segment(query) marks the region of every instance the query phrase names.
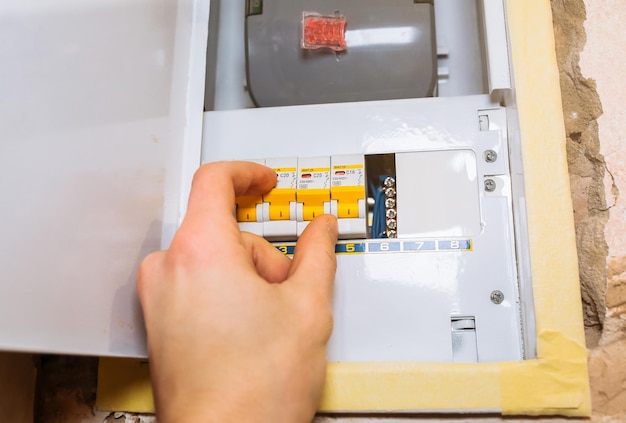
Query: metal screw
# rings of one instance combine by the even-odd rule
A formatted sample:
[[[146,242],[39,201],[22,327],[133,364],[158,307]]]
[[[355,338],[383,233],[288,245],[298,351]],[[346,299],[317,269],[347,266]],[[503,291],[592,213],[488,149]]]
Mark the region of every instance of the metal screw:
[[[386,213],[386,217],[390,219],[395,219],[397,214],[396,210],[392,208],[391,209],[387,209]]]
[[[386,221],[386,225],[388,229],[395,230],[397,226],[397,223],[395,219],[389,219]]]
[[[492,179],[486,179],[484,182],[484,187],[485,191],[490,192],[491,192],[495,191],[496,187],[496,184],[494,180]]]
[[[385,200],[385,204],[386,208],[390,209],[395,207],[395,199],[393,198],[388,198]]]
[[[395,186],[395,179],[391,177],[386,177],[384,181],[384,186],[387,187],[391,187]]]
[[[387,237],[390,238],[397,238],[397,232],[394,230],[387,230],[386,233]]]
[[[396,190],[392,187],[385,189],[385,196],[388,197],[394,197],[396,194]]]
[[[492,302],[493,303],[497,305],[501,304],[504,300],[504,295],[501,291],[497,290],[495,290],[491,293],[490,298]]]
[[[484,153],[484,160],[489,163],[492,163],[496,161],[497,159],[497,153],[493,150],[486,150]]]

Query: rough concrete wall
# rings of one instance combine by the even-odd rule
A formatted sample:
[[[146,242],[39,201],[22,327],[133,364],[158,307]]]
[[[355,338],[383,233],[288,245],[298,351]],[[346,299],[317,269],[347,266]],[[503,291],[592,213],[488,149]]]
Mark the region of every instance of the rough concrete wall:
[[[585,45],[586,37],[583,25],[586,17],[584,0],[552,0],[557,58],[559,66],[567,142],[567,152],[574,210],[585,325],[588,347],[597,345],[603,326],[605,313],[606,267],[607,246],[604,237],[604,229],[608,216],[604,192],[605,163],[600,153],[597,118],[602,114],[602,109],[594,81],[583,77],[579,64],[580,53]]]
[[[619,193],[626,192],[626,152],[621,146],[626,130],[624,106],[626,102],[626,84],[624,80],[626,73],[626,59],[623,54],[626,43],[626,30],[623,25],[626,20],[626,3],[621,0],[607,0],[599,1],[585,0],[588,15],[585,24],[587,44],[581,56],[581,67],[585,75],[594,76],[605,112],[598,120],[601,145],[600,153],[604,156],[606,171],[604,182],[605,195],[607,199],[609,215],[604,232],[608,246],[606,297],[606,314],[602,335],[597,346],[590,351],[590,373],[593,389],[593,403],[596,412],[612,415],[621,414],[626,422],[626,198]]]

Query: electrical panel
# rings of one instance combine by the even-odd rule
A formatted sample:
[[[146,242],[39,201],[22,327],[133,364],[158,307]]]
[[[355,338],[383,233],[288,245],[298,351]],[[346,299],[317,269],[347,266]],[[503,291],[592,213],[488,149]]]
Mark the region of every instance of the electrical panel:
[[[492,40],[507,36],[498,19],[504,19],[503,3],[445,0],[432,2],[318,1],[248,1],[244,8],[220,1],[218,17],[231,16],[228,27],[220,25],[212,37],[218,54],[228,44],[230,59],[216,62],[214,70],[207,73],[202,152],[202,163],[220,160],[253,160],[276,170],[277,186],[263,196],[237,199],[236,214],[241,229],[264,237],[288,256],[294,255],[296,241],[311,220],[322,213],[337,216],[339,231],[334,307],[335,327],[329,346],[329,360],[340,362],[430,361],[441,362],[487,362],[520,360],[533,356],[532,313],[522,306],[526,288],[525,271],[518,266],[526,251],[519,241],[524,234],[523,181],[515,166],[520,166],[515,114],[509,106],[511,89],[507,47]],[[228,90],[225,77],[239,74],[247,83]],[[239,29],[238,41],[233,43],[233,25]],[[453,25],[462,17],[465,25]]]
[[[205,147],[202,161],[239,159],[266,154],[265,162],[279,174],[276,188],[254,203],[266,210],[263,231],[272,224],[270,233],[260,232],[286,254],[292,256],[299,230],[318,212],[337,215],[341,239],[336,246],[338,269],[335,285],[335,327],[329,346],[330,361],[468,361],[467,351],[475,351],[471,359],[478,362],[521,360],[525,357],[516,253],[507,111],[485,95],[448,98],[352,103],[348,109],[343,104],[326,104],[304,107],[251,109],[205,113]],[[332,180],[352,168],[355,174],[339,197]],[[312,115],[328,126],[311,126],[303,132]],[[287,158],[275,158],[287,150],[298,154]],[[229,139],[227,143],[209,144],[209,140]],[[346,152],[367,150],[360,154],[345,154]],[[245,126],[234,123],[246,120]],[[285,111],[290,115],[283,121]]]

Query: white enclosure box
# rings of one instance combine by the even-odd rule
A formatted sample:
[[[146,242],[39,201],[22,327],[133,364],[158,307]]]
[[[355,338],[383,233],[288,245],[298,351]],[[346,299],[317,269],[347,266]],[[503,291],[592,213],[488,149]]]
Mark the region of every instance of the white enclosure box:
[[[1,39],[15,39],[1,49],[11,71],[0,82],[9,99],[1,102],[5,140],[0,147],[0,182],[5,206],[0,208],[0,218],[6,223],[0,264],[6,283],[0,284],[0,349],[132,357],[147,356],[142,316],[135,290],[135,268],[148,252],[167,247],[184,215],[193,174],[202,163],[223,160],[254,160],[277,171],[278,185],[263,197],[238,199],[236,214],[242,229],[265,237],[290,256],[296,240],[313,217],[326,212],[337,215],[341,238],[336,247],[338,265],[333,306],[335,325],[328,352],[331,363],[422,362],[463,362],[486,363],[520,361],[535,357],[535,329],[518,116],[511,80],[504,0],[439,0],[404,4],[425,21],[415,28],[404,21],[367,28],[366,17],[385,7],[384,1],[338,1],[341,16],[360,25],[346,40],[346,52],[323,56],[329,66],[365,62],[390,49],[412,52],[417,44],[432,67],[406,67],[425,75],[418,94],[384,96],[379,86],[373,98],[343,97],[339,89],[327,101],[307,84],[307,100],[289,102],[293,92],[280,98],[281,107],[255,107],[249,83],[260,84],[255,66],[251,68],[249,31],[262,17],[271,22],[273,6],[259,11],[243,1],[201,0],[118,2],[102,0],[92,3],[63,0],[48,8],[43,0],[37,12],[17,3],[0,6],[0,13],[12,23],[0,26]],[[299,68],[320,57],[301,54],[300,21],[290,23],[288,46]],[[311,0],[301,12],[324,12],[332,2],[320,0],[318,11]],[[272,42],[271,26],[261,25],[266,42]],[[261,82],[273,66],[264,59]],[[288,66],[278,54],[276,69]],[[387,65],[395,71],[402,67],[395,62]],[[363,52],[371,46],[372,58]]]

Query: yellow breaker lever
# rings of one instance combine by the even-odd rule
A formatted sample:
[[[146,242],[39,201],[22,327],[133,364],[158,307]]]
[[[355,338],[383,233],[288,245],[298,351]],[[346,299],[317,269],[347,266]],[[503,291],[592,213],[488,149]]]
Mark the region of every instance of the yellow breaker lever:
[[[258,195],[256,196],[245,196],[237,197],[235,201],[236,205],[236,218],[238,222],[256,222],[262,220],[257,218],[257,205],[263,202],[262,196]]]
[[[363,216],[359,216],[359,208],[358,206],[359,200],[365,200],[365,191],[363,186],[352,186],[338,187],[336,186],[332,188],[331,195],[332,199],[337,201],[337,218],[354,218],[365,217]]]
[[[306,189],[304,190],[299,190],[297,196],[298,202],[303,204],[302,208],[303,220],[306,221],[311,221],[317,216],[324,214],[324,203],[330,201],[330,191],[327,189]]]
[[[263,201],[269,204],[269,220],[291,220],[290,211],[290,203],[296,201],[296,190],[292,188],[275,188],[263,196]]]

